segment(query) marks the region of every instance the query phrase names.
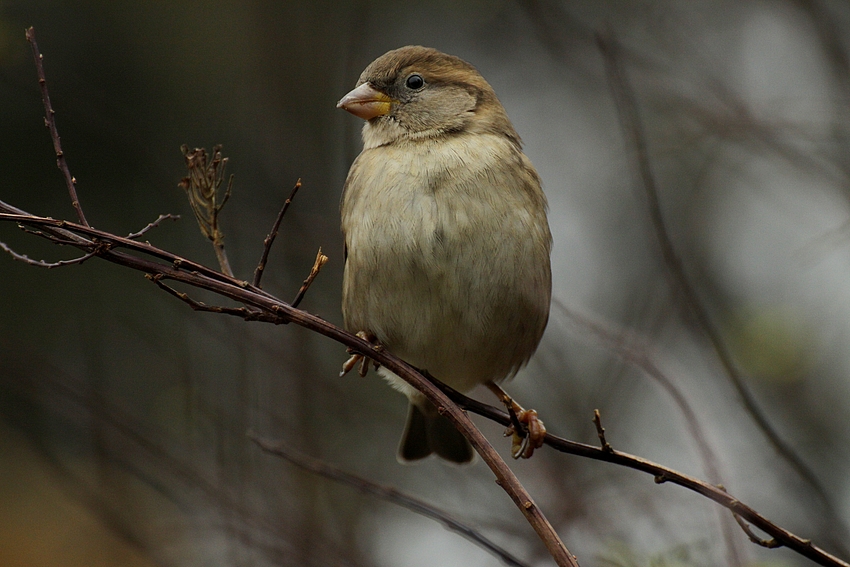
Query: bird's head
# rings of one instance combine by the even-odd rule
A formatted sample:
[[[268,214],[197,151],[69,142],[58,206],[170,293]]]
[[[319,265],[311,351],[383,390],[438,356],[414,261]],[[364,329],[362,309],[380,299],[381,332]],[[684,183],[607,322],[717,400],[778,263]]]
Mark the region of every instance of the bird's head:
[[[430,48],[418,46],[407,46],[388,52],[374,61],[363,71],[355,88],[341,99],[337,106],[367,121],[363,138],[373,145],[382,145],[398,141],[440,137],[457,133],[492,133],[506,135],[518,144],[519,139],[493,89],[474,67],[461,59]]]

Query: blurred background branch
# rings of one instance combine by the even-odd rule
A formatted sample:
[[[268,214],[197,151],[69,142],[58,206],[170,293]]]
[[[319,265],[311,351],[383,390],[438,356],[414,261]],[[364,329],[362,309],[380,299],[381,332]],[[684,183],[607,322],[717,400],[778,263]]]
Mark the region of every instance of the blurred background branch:
[[[609,30],[597,35],[597,41],[605,62],[612,91],[625,137],[633,146],[635,165],[646,196],[649,218],[675,290],[682,296],[685,320],[692,316],[712,346],[725,373],[739,395],[745,409],[773,447],[812,488],[819,499],[833,529],[833,542],[846,553],[848,548],[838,542],[847,541],[849,533],[831,503],[828,494],[815,474],[797,453],[778,433],[758,404],[744,382],[744,378],[718,329],[693,286],[671,238],[666,225],[651,162],[650,153],[635,96],[621,61],[620,46]],[[694,426],[689,428],[702,454],[705,468],[717,482],[723,484],[714,465],[714,459],[704,438]],[[727,522],[723,533],[731,552],[730,564],[740,564],[741,560],[733,545]],[[689,423],[695,423],[693,415],[682,402],[683,398],[677,395],[678,404],[684,411]]]

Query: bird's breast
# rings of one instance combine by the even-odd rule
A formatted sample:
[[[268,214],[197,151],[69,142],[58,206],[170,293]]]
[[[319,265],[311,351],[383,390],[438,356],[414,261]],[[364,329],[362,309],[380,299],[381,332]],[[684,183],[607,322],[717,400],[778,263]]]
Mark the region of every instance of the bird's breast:
[[[477,136],[448,141],[382,147],[362,152],[350,171],[342,201],[342,225],[348,252],[343,289],[343,313],[349,330],[370,330],[396,354],[460,386],[450,375],[456,366],[459,374],[476,381],[504,378],[534,350],[545,322],[549,298],[549,235],[544,203],[535,174],[507,167],[517,152],[505,141]],[[524,352],[490,339],[501,326],[512,331],[499,333],[523,343]],[[518,337],[514,331],[523,334],[524,318],[534,327],[527,338]],[[487,367],[490,357],[499,368]]]

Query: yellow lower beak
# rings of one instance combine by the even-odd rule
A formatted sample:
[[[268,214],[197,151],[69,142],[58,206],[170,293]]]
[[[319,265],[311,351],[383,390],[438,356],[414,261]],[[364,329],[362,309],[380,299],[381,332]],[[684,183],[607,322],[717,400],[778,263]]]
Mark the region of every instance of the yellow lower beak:
[[[337,108],[341,108],[362,119],[367,120],[387,114],[391,110],[392,99],[385,94],[375,89],[368,83],[364,83],[351,91],[342,98],[337,104]]]

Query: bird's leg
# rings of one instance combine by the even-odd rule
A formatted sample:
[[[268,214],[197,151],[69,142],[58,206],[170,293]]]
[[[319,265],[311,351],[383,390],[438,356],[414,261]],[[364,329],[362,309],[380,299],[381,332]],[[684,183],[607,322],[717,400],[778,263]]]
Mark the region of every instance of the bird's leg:
[[[351,356],[343,365],[340,374],[340,378],[349,372],[360,362],[360,367],[357,373],[362,377],[367,376],[370,359],[348,347],[347,351]],[[374,335],[366,331],[360,331],[355,335],[367,341],[373,345],[373,349],[382,351],[383,347]],[[379,368],[379,364],[373,361],[375,369]]]
[[[538,418],[536,410],[526,410],[518,404],[499,386],[493,382],[489,382],[485,385],[497,396],[507,409],[512,423],[505,431],[505,436],[512,436],[512,455],[513,459],[524,458],[530,458],[533,454],[534,450],[542,446],[546,433],[546,429],[542,421]]]

